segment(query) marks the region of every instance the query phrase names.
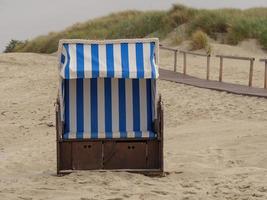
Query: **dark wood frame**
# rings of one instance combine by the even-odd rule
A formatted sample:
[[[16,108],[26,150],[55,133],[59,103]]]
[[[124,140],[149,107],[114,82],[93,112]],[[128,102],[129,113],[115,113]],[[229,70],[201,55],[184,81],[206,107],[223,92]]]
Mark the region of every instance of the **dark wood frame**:
[[[152,175],[162,175],[164,170],[163,151],[163,138],[164,124],[163,105],[161,97],[160,95],[157,104],[157,118],[154,122],[154,130],[157,135],[155,139],[144,138],[138,139],[81,139],[83,140],[75,139],[70,139],[66,140],[62,138],[64,130],[64,125],[61,120],[60,104],[59,99],[57,99],[56,106],[56,138],[57,160],[57,174],[71,173],[74,170],[105,170],[124,171],[135,172]]]

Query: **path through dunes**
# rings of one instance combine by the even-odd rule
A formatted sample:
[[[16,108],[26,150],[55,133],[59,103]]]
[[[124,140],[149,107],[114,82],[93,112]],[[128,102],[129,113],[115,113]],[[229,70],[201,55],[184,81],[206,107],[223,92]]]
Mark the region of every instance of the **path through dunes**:
[[[170,81],[177,83],[184,84],[197,87],[202,88],[210,89],[220,91],[236,94],[248,96],[253,96],[258,97],[267,98],[267,89],[252,87],[237,84],[221,82],[212,80],[208,80],[202,79],[187,75],[185,75],[182,73],[177,72],[173,72],[173,71],[160,68],[159,71],[159,79],[163,80]]]
[[[0,54],[0,168],[0,199],[60,199],[64,200],[111,199],[201,199],[267,199],[267,106],[267,100],[254,97],[247,97],[191,87],[183,85],[160,80],[158,84],[158,91],[162,93],[165,109],[165,169],[168,173],[164,178],[152,178],[137,174],[104,172],[100,173],[90,172],[80,172],[61,177],[55,176],[56,168],[54,106],[57,90],[57,73],[56,57],[48,55],[30,54]]]

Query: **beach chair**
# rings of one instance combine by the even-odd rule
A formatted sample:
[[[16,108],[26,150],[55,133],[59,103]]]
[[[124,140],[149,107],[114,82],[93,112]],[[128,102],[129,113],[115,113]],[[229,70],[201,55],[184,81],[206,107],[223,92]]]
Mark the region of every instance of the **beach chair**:
[[[158,76],[158,52],[159,46],[158,39],[146,39],[106,40],[101,41],[81,40],[60,40],[59,45],[59,90],[56,107],[57,174],[68,173],[74,170],[104,170],[127,171],[145,173],[163,173],[163,110],[161,98],[156,96],[156,80]]]

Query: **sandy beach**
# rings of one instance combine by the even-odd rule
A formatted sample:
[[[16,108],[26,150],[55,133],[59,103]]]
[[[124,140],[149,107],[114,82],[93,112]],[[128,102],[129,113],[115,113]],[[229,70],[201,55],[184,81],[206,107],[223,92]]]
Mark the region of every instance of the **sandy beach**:
[[[148,177],[140,174],[111,172],[79,172],[60,177],[56,177],[56,156],[54,104],[57,92],[57,60],[56,56],[25,53],[12,53],[8,54],[0,54],[0,200],[7,200],[19,199],[28,200],[42,199],[69,200],[78,200],[101,199],[109,200],[132,199],[145,199],[218,200],[267,200],[267,99],[242,96],[192,87],[159,80],[158,85],[158,90],[163,96],[165,112],[165,177]],[[237,61],[227,61],[224,81],[247,84],[249,66],[248,62]],[[237,47],[216,44],[212,46],[214,53],[229,53],[236,55],[264,57],[264,53],[257,48],[253,49],[250,41]],[[189,74],[205,78],[205,68],[201,67],[202,59],[193,57],[188,64]],[[255,73],[252,81],[256,87],[263,87],[263,64],[256,61],[255,66]],[[171,68],[172,56],[162,50],[161,55],[161,68]],[[216,80],[218,76],[219,59],[211,59],[211,77]]]

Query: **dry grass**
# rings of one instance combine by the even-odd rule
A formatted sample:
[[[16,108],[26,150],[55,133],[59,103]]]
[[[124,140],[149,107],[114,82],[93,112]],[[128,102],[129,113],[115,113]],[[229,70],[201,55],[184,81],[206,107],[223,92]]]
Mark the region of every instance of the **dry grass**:
[[[202,49],[204,48],[205,50],[208,46],[208,37],[206,33],[200,30],[198,30],[192,34],[192,41],[191,43],[193,50]]]

